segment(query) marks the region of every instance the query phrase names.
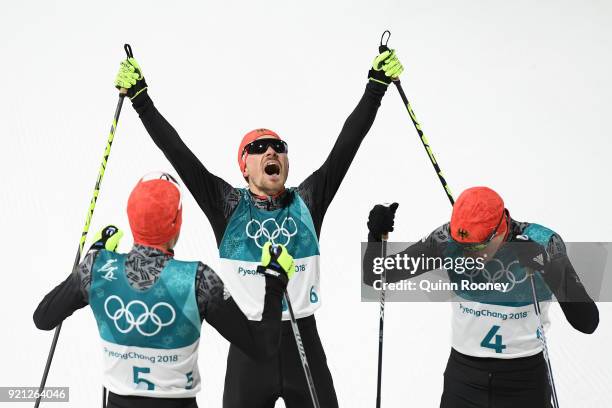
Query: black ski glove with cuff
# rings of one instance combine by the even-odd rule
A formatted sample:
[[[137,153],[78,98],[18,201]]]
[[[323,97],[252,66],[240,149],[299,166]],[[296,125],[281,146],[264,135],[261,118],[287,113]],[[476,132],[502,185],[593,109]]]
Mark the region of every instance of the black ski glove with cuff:
[[[396,201],[389,206],[380,205],[375,205],[370,212],[367,224],[369,232],[368,239],[369,242],[381,242],[383,236],[394,230],[394,221],[395,213],[399,205]]]
[[[546,249],[541,245],[533,241],[527,235],[517,235],[514,244],[517,247],[515,251],[520,265],[521,267],[530,269],[533,271],[545,272],[550,260]]]

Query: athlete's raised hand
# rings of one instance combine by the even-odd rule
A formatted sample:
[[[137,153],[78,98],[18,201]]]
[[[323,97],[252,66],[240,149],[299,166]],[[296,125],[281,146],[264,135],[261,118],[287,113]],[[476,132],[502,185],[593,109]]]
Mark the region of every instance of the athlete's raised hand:
[[[137,61],[133,58],[127,58],[121,62],[119,71],[115,79],[115,85],[117,89],[123,88],[127,89],[127,96],[132,99],[139,95],[147,89],[147,85],[140,67]]]
[[[376,241],[380,241],[382,236],[386,235],[394,230],[394,216],[399,205],[396,201],[389,206],[380,205],[375,205],[372,209],[369,214],[367,225],[372,238]]]
[[[404,69],[395,52],[395,50],[386,50],[379,54],[374,60],[371,68],[368,74],[370,81],[381,83],[388,86],[392,81],[398,79]]]
[[[282,281],[285,287],[288,283],[289,279],[291,279],[295,271],[294,259],[289,253],[284,245],[272,245],[271,242],[267,242],[262,249],[261,264],[257,271],[265,275],[275,277]]]
[[[541,245],[531,240],[528,236],[522,235],[516,236],[517,244],[515,244],[516,249],[515,251],[521,267],[530,269],[534,271],[544,271],[549,261],[549,257],[545,248]]]
[[[115,252],[117,249],[121,239],[123,236],[123,231],[117,227],[113,225],[108,225],[101,230],[96,234],[94,238],[94,242],[90,248],[90,250],[94,249],[95,250],[106,249],[106,250]]]

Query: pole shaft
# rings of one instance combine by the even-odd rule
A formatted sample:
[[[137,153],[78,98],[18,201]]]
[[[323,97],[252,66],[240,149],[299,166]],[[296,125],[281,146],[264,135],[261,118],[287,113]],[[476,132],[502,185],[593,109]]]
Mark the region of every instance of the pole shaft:
[[[117,124],[125,95],[124,93],[120,93],[109,135],[96,181],[92,197],[87,213],[85,223],[79,242],[72,270],[76,270],[80,261],[81,255],[84,247],[99,193],[101,184],[103,178],[113,142]],[[56,328],[47,360],[39,389],[39,397],[36,399],[34,407],[38,408],[40,404],[42,392],[44,389],[49,372],[51,364],[57,344],[62,324],[60,323]]]
[[[548,350],[547,343],[541,318],[541,310],[537,294],[534,271],[529,271],[533,302],[535,313],[538,319],[538,336],[542,344],[544,358],[547,368],[547,375],[549,382],[553,407],[554,408],[559,408],[559,404],[550,360]]]
[[[452,205],[454,205],[454,200],[449,186],[448,185],[430,146],[428,141],[421,128],[421,126],[417,119],[411,106],[403,90],[400,80],[393,81],[407,110],[420,138],[421,141],[436,172],[448,198]]]
[[[291,323],[294,336],[303,367],[312,402],[314,408],[320,408],[319,402],[310,368],[307,359],[300,332],[293,311],[291,302],[286,289],[285,289],[285,297],[290,315]]]
[[[385,300],[386,267],[383,271],[382,280],[382,286],[380,296],[380,305],[379,328],[379,336],[378,359],[378,368],[377,387],[376,408],[381,408],[382,375],[383,342],[384,338],[384,322]],[[381,242],[381,255],[383,259],[386,258],[387,248],[387,239],[383,238]]]

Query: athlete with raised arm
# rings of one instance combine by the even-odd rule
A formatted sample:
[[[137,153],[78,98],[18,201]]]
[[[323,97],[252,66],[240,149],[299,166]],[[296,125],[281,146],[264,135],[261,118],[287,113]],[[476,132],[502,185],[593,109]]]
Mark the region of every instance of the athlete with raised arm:
[[[172,126],[167,122],[154,105],[138,63],[132,57],[122,62],[114,85],[127,89],[133,104],[150,136],[172,164],[210,222],[217,240],[221,261],[220,275],[238,306],[252,320],[260,320],[263,305],[264,281],[255,271],[261,247],[267,240],[284,245],[295,258],[296,273],[288,289],[321,406],[327,408],[337,407],[338,403],[331,375],[317,330],[314,314],[322,302],[319,281],[319,237],[324,216],[364,138],[372,124],[388,85],[401,74],[403,68],[393,50],[378,54],[374,61],[363,96],[346,121],[328,157],[320,167],[295,188],[286,188],[285,184],[289,170],[288,145],[277,133],[267,129],[256,129],[246,134],[239,145],[237,154],[240,171],[248,184],[248,188],[236,188],[210,172],[189,149]],[[285,305],[283,315],[283,334],[279,353],[264,362],[255,361],[235,346],[230,346],[227,365],[223,405],[227,408],[256,408],[273,407],[278,397],[283,398],[288,408],[311,407],[311,400]]]

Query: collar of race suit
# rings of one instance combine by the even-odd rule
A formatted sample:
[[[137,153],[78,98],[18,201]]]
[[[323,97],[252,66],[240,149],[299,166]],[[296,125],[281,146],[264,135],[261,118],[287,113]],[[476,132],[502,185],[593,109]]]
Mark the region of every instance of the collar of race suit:
[[[147,258],[153,258],[157,257],[166,258],[174,258],[174,250],[172,249],[167,250],[159,247],[134,243],[134,244],[129,254],[135,254],[140,257]]]
[[[252,202],[256,208],[264,210],[271,211],[286,207],[290,202],[292,195],[288,189],[284,189],[284,190],[276,195],[270,196],[263,196],[255,194],[249,190],[250,196]]]

